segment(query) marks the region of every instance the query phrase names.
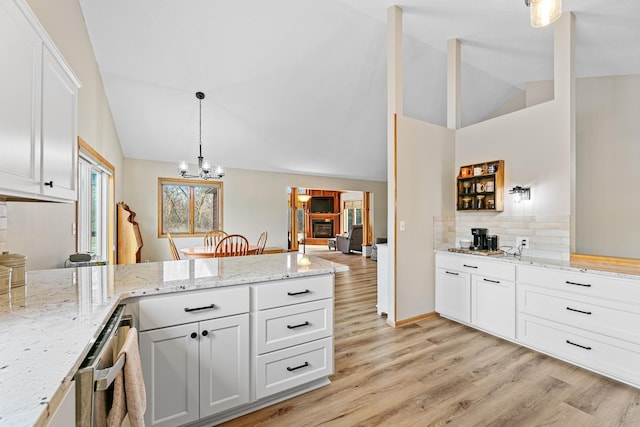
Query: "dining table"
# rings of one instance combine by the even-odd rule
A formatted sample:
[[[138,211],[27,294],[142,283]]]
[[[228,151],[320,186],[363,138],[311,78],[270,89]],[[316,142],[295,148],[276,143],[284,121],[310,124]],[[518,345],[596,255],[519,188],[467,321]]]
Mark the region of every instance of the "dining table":
[[[180,249],[180,252],[190,259],[203,258],[211,258],[216,257],[215,246],[197,246],[195,247],[187,247]],[[249,245],[247,255],[255,255],[258,250],[258,245]]]

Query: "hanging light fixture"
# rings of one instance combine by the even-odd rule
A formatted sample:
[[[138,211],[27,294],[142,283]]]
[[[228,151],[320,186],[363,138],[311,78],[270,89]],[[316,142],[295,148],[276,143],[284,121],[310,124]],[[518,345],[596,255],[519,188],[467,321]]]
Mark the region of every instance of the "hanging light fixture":
[[[202,156],[202,140],[201,136],[202,132],[202,101],[205,97],[204,92],[196,92],[196,97],[199,101],[199,145],[198,168],[198,175],[189,175],[189,169],[188,162],[184,160],[179,161],[179,173],[182,178],[196,178],[206,180],[213,178],[221,179],[225,174],[223,168],[218,165],[212,174],[211,163]]]
[[[532,27],[539,28],[549,25],[556,21],[560,16],[562,12],[562,0],[525,0],[525,5],[530,8],[530,22]]]

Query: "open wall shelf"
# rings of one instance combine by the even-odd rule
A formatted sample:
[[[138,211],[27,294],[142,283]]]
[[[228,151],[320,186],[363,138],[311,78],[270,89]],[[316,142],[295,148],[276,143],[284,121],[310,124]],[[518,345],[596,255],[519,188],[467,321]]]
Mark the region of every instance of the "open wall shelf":
[[[501,212],[504,210],[504,160],[497,160],[488,162],[462,166],[457,177],[457,211],[478,211]]]

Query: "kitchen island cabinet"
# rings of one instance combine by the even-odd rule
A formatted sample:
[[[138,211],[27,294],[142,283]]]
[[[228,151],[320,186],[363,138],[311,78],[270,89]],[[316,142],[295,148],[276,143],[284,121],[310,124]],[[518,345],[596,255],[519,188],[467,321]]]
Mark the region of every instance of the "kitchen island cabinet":
[[[173,426],[182,425],[244,404],[249,401],[249,290],[247,286],[224,289],[190,292],[169,296],[142,298],[138,304],[141,315],[139,336],[141,360],[147,393],[147,410],[145,414],[145,426]]]
[[[127,265],[84,267],[27,272],[27,285],[13,290],[0,301],[0,340],[5,344],[0,347],[0,359],[3,363],[0,397],[0,424],[7,427],[42,426],[47,425],[95,338],[118,305],[156,296],[185,295],[193,292],[234,289],[260,283],[264,284],[316,276],[326,276],[332,280],[335,273],[348,270],[346,266],[310,256],[311,264],[299,263],[302,254],[295,253],[269,254],[271,255],[176,261]],[[274,399],[283,399],[329,382],[325,377],[287,392],[274,395]],[[228,419],[241,414],[240,406],[224,413]],[[201,336],[203,330],[217,327],[206,324],[207,320],[198,319]],[[139,322],[141,318],[133,303],[130,315]],[[269,404],[263,400],[255,404]],[[224,318],[231,318],[236,314],[230,314]]]

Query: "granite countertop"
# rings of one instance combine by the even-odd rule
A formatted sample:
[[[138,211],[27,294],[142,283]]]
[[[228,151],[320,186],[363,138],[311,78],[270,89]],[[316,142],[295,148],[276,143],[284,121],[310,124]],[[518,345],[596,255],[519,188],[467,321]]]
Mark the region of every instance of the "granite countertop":
[[[436,249],[435,253],[443,253],[451,255],[466,257],[471,257],[475,259],[510,263],[520,265],[551,268],[568,271],[595,274],[617,278],[634,280],[636,281],[640,280],[640,268],[634,267],[578,261],[561,260],[509,255],[478,255],[471,253],[461,253],[448,251],[448,248]]]
[[[0,426],[20,426],[43,425],[50,401],[59,399],[62,387],[72,378],[95,338],[119,302],[127,298],[261,282],[347,271],[349,267],[311,256],[309,265],[300,262],[302,255],[297,253],[286,253],[255,256],[189,260],[127,265],[72,268],[27,272],[27,285],[13,289],[9,294],[0,294]]]

